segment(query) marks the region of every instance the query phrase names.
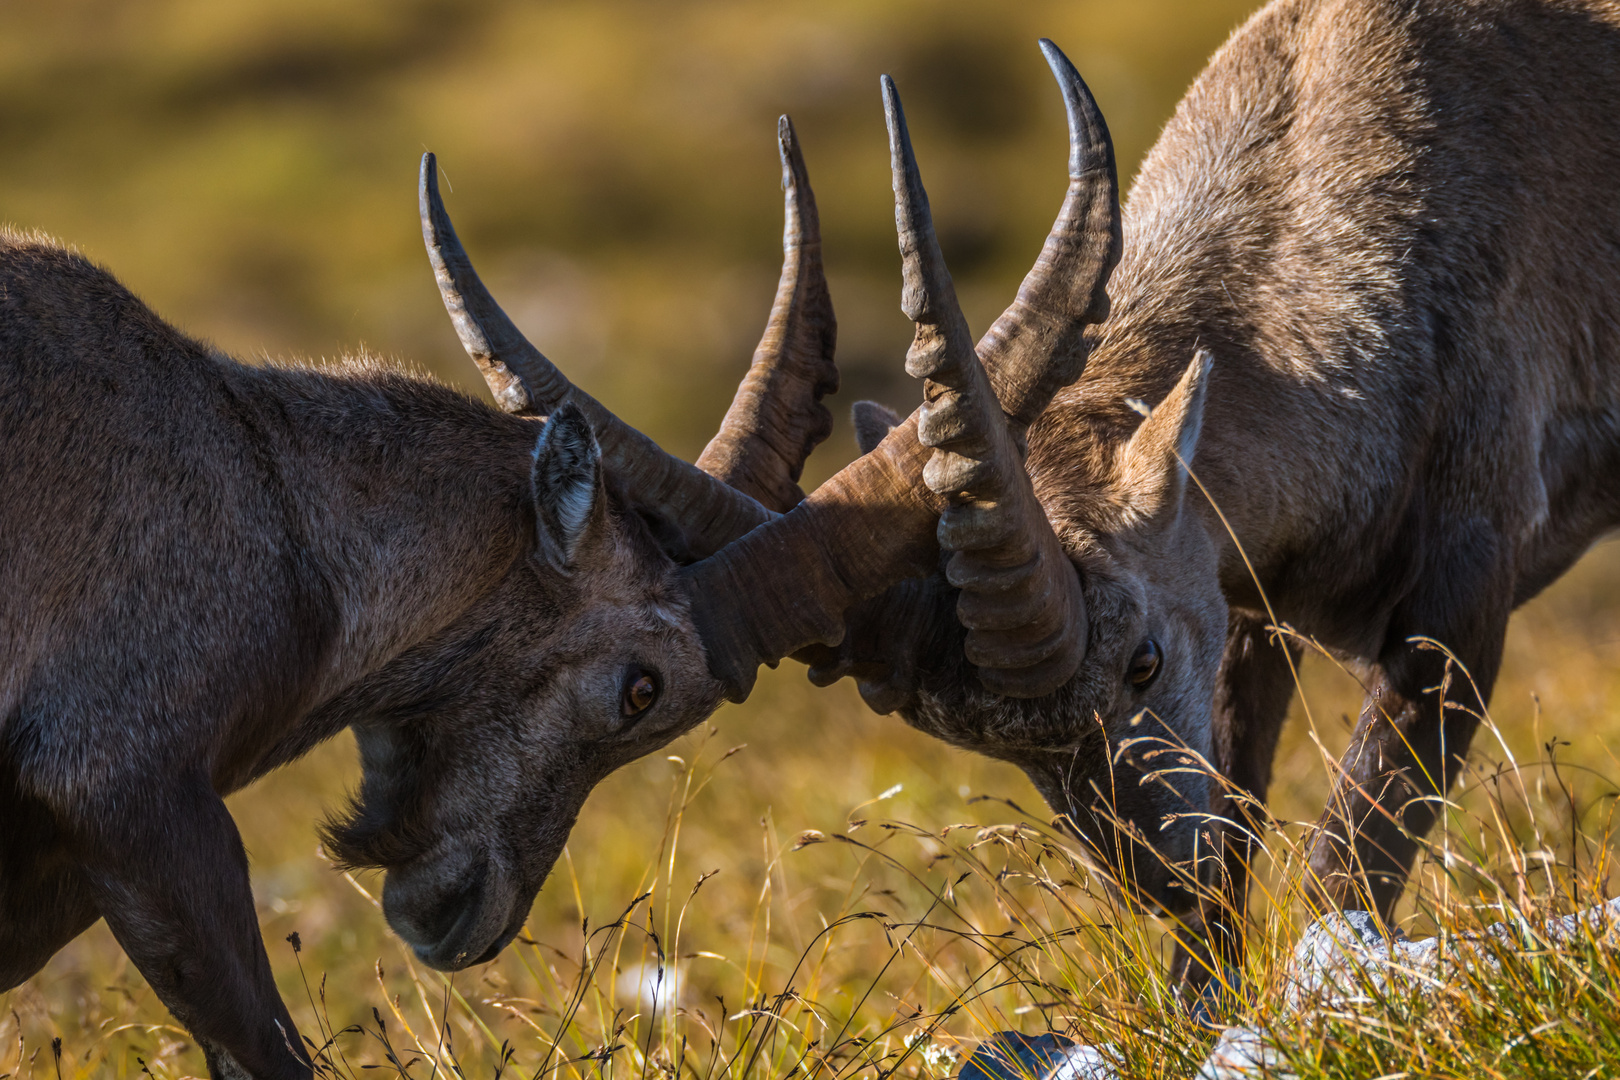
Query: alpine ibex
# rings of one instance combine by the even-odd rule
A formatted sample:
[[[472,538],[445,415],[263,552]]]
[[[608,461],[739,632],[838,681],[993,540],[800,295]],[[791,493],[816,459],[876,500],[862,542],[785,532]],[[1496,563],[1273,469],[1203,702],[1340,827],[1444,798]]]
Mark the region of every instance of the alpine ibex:
[[[896,94],[885,82],[907,310],[918,326],[907,368],[925,379],[925,404],[903,423],[863,409],[864,455],[806,497],[796,487],[802,458],[825,433],[833,330],[807,183],[784,128],[789,223],[783,281],[757,360],[698,470],[674,460],[572,387],[499,311],[458,245],[424,158],[423,229],[450,315],[504,410],[549,418],[541,428],[400,375],[244,368],[177,334],[94,267],[50,245],[9,239],[0,264],[0,802],[0,917],[0,985],[18,982],[100,913],[203,1046],[217,1075],[308,1076],[255,931],[241,847],[219,797],[352,723],[367,775],[354,812],[329,830],[340,859],[385,868],[388,918],[430,964],[456,968],[493,954],[514,933],[588,790],[603,774],[749,692],[758,664],[798,655],[819,682],[854,674],[870,702],[948,740],[1018,763],[1134,897],[1185,912],[1216,797],[1201,758],[1258,796],[1292,689],[1289,652],[1265,628],[1283,620],[1380,671],[1315,856],[1330,899],[1365,889],[1387,910],[1434,811],[1417,796],[1448,782],[1480,700],[1414,637],[1445,642],[1488,694],[1509,610],[1548,583],[1620,515],[1606,475],[1620,449],[1620,383],[1601,364],[1618,331],[1607,287],[1616,250],[1615,7],[1580,3],[1278,0],[1232,38],[1176,113],[1122,215],[1107,127],[1072,65],[1043,42],[1069,108],[1071,183],[1056,225],[1016,300],[975,348],[942,261]],[[1243,841],[1227,837],[1230,889],[1242,895]]]
[[[327,850],[344,863],[385,868],[384,914],[425,963],[451,971],[491,958],[518,932],[590,789],[614,768],[661,745],[714,712],[724,687],[709,674],[683,582],[646,521],[680,551],[709,551],[737,519],[767,514],[749,495],[661,452],[586,399],[549,409],[543,423],[510,415],[361,358],[340,372],[239,364],[171,328],[97,266],[44,238],[0,232],[0,860],[0,989],[24,980],[100,916],[165,1003],[198,1039],[215,1077],[310,1077],[308,1054],[276,990],[256,923],[245,854],[222,798],[350,725],[358,738],[365,778],[348,815],[326,827]],[[815,211],[791,127],[780,126],[788,215],[783,283],[752,372],[705,462],[727,478],[790,501],[804,456],[831,428],[819,398],[837,384]]]
[[[1620,514],[1620,274],[1620,5],[1592,0],[1275,0],[1235,33],[1190,90],[1147,160],[1124,214],[1104,119],[1067,60],[1043,42],[1065,94],[1071,134],[1070,189],[1047,244],[1012,305],[974,349],[937,248],[896,98],[886,83],[907,311],[918,325],[908,370],[929,378],[924,406],[904,423],[878,406],[856,407],[864,455],[778,520],[737,521],[714,536],[759,526],[683,572],[710,666],[733,699],[746,695],[757,664],[796,654],[819,683],[853,675],[870,703],[950,742],[1018,764],[1135,899],[1188,914],[1202,882],[1225,894],[1204,917],[1217,956],[1181,957],[1191,981],[1240,948],[1251,829],[1215,830],[1209,814],[1247,823],[1249,800],[1263,800],[1300,648],[1267,628],[1283,623],[1370,667],[1374,683],[1312,847],[1321,899],[1390,911],[1490,695],[1510,611],[1559,576]],[[463,334],[495,379],[541,382],[531,345]],[[486,296],[464,308],[453,281],[446,301],[512,331]],[[549,381],[528,404],[563,400]],[[986,374],[1003,415],[986,408]]]

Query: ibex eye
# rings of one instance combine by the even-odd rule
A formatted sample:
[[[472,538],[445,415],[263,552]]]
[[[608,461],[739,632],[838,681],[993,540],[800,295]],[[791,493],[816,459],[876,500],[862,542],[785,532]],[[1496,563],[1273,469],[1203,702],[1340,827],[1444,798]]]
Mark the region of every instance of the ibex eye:
[[[656,675],[643,669],[632,668],[627,674],[621,695],[621,715],[626,718],[633,718],[646,711],[656,702],[659,692],[659,684]]]
[[[1127,670],[1127,680],[1132,687],[1138,690],[1145,690],[1154,682],[1162,666],[1162,652],[1155,641],[1150,638],[1144,640],[1133,656]]]

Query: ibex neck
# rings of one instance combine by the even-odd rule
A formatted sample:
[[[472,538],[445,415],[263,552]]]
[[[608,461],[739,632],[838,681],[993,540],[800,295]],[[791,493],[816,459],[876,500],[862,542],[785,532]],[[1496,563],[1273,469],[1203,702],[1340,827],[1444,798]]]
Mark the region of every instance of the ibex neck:
[[[283,490],[290,544],[303,545],[309,580],[322,590],[333,627],[302,705],[306,711],[335,696],[407,650],[442,631],[499,582],[532,539],[529,469],[537,429],[532,423],[496,412],[443,387],[373,367],[335,374],[271,369],[247,371],[243,381],[259,406],[251,410]],[[334,732],[304,733],[318,740]]]

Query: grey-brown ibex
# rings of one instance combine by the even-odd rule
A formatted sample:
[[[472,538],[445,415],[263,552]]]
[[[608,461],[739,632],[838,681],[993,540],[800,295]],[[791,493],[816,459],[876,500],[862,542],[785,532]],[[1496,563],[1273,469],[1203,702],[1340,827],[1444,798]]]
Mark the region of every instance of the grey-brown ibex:
[[[771,324],[721,431],[694,468],[673,459],[575,389],[507,320],[471,271],[423,161],[423,229],[450,315],[505,411],[372,367],[341,374],[236,365],[160,321],[103,272],[52,244],[11,236],[0,249],[0,869],[0,985],[14,985],[100,914],[224,1076],[307,1077],[302,1045],[274,989],[255,925],[244,856],[220,797],[349,724],[358,732],[366,778],[353,811],[329,828],[330,850],[350,864],[384,867],[388,919],[428,963],[452,969],[491,956],[516,932],[588,790],[608,771],[749,692],[757,665],[797,655],[820,681],[855,675],[871,703],[945,739],[1018,763],[1132,896],[1176,913],[1192,909],[1202,853],[1225,850],[1224,889],[1243,894],[1244,835],[1212,836],[1206,812],[1228,812],[1204,762],[1259,797],[1292,688],[1288,650],[1265,631],[1281,620],[1377,667],[1378,678],[1316,844],[1327,897],[1393,903],[1433,808],[1417,796],[1446,785],[1494,675],[1507,616],[1619,519],[1620,367],[1605,363],[1616,338],[1618,11],[1614,4],[1443,0],[1278,0],[1233,36],[1176,112],[1123,214],[1103,117],[1068,61],[1044,43],[1069,109],[1071,183],[1056,225],[1014,303],[976,346],[956,304],[893,87],[885,82],[907,310],[918,326],[907,369],[925,380],[925,404],[904,422],[862,409],[863,456],[806,497],[796,485],[804,455],[826,434],[833,330],[808,187],[786,127],[787,257]],[[1417,636],[1444,642],[1473,678],[1450,680]],[[1235,945],[1242,921],[1210,919],[1218,953]]]
[[[1132,898],[1183,915],[1203,893],[1209,952],[1196,943],[1178,961],[1194,984],[1240,951],[1251,844],[1299,654],[1298,640],[1268,631],[1281,623],[1370,668],[1373,686],[1312,845],[1313,884],[1323,901],[1391,910],[1472,736],[1496,675],[1508,616],[1620,520],[1620,255],[1620,134],[1607,119],[1620,104],[1620,4],[1575,0],[1275,0],[1235,33],[1196,82],[1146,161],[1126,211],[1119,202],[1111,142],[1098,107],[1060,52],[1043,44],[1064,92],[1071,134],[1070,189],[1048,241],[1013,304],[974,347],[941,260],[894,90],[885,83],[908,313],[918,325],[907,369],[927,379],[925,404],[906,422],[874,405],[856,407],[864,455],[797,507],[684,570],[709,664],[734,699],[747,694],[757,664],[796,654],[819,683],[855,676],[868,702],[950,742],[1017,763]],[[494,351],[476,334],[463,337],[501,385],[534,353],[529,345]],[[986,411],[986,376],[1003,416]],[[491,325],[509,326],[484,296]]]

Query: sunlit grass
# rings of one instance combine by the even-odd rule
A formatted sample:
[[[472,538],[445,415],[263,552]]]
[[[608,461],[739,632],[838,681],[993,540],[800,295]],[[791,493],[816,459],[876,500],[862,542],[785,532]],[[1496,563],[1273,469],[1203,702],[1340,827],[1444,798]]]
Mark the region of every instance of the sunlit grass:
[[[847,691],[815,692],[787,671],[765,679],[760,696],[654,759],[629,767],[594,795],[523,936],[494,963],[449,978],[420,967],[383,926],[373,878],[343,878],[316,854],[312,822],[351,779],[348,746],[338,745],[232,800],[255,861],[261,920],[284,997],[334,1075],[631,1077],[953,1076],[978,1040],[994,1030],[1059,1031],[1083,1043],[1112,1044],[1132,1076],[1191,1075],[1216,1036],[1188,1019],[1164,971],[1174,927],[1118,909],[1016,772],[926,741],[891,719],[865,716]],[[1516,619],[1506,671],[1444,835],[1437,832],[1401,918],[1412,935],[1466,934],[1493,923],[1539,921],[1611,896],[1615,817],[1618,671],[1603,658],[1620,644],[1620,610],[1602,606],[1620,570],[1606,549]],[[1300,896],[1303,845],[1327,787],[1323,753],[1336,754],[1355,681],[1321,660],[1307,665],[1305,687],[1318,738],[1299,707],[1279,762],[1278,829],[1267,834],[1245,983],[1254,1000],[1231,1016],[1289,1031],[1289,1062],[1303,1077],[1611,1075],[1620,1065],[1620,967],[1613,941],[1582,940],[1561,951],[1499,949],[1497,968],[1471,967],[1437,993],[1387,992],[1358,1007],[1292,1017],[1282,1011],[1283,964],[1310,912]],[[201,1069],[200,1057],[99,925],[2,1003],[0,1075],[55,1077],[51,1039],[62,1038],[62,1076],[181,1076]]]
[[[489,281],[520,323],[587,388],[686,457],[703,444],[751,350],[775,280],[780,204],[772,131],[777,112],[795,113],[822,206],[847,392],[914,400],[899,365],[912,328],[900,313],[886,145],[875,92],[878,71],[898,75],[968,317],[981,330],[1008,300],[1047,228],[1063,185],[1062,113],[1032,40],[1047,33],[1069,50],[1100,97],[1128,174],[1211,49],[1254,3],[1234,1],[668,5],[656,19],[642,3],[436,4],[74,0],[0,6],[0,220],[53,232],[104,262],[166,316],[248,358],[261,351],[333,355],[360,342],[472,385],[422,258],[415,218],[415,161],[423,147],[439,150],[458,220]],[[1121,1048],[1134,1076],[1190,1073],[1214,1036],[1186,1019],[1163,972],[1171,928],[1115,909],[1016,770],[951,750],[863,709],[849,686],[815,692],[790,665],[708,729],[612,777],[592,798],[520,941],[493,963],[448,979],[417,966],[375,910],[375,878],[344,879],[318,857],[313,823],[354,782],[353,747],[345,737],[231,800],[252,859],[260,920],[283,998],[338,1075],[590,1076],[952,1076],[977,1040],[994,1029],[1053,1030]],[[1442,842],[1453,858],[1425,861],[1403,920],[1418,935],[1564,910],[1608,894],[1620,733],[1620,557],[1606,549],[1515,618],[1492,719]],[[1434,997],[1382,1000],[1370,1012],[1312,1018],[1294,1042],[1305,1076],[1616,1074],[1615,952],[1585,942],[1565,957],[1515,957]],[[0,1077],[175,1077],[202,1071],[201,1057],[99,923],[25,986],[0,997]],[[1281,820],[1254,904],[1253,1017],[1274,1018],[1280,965],[1304,921],[1298,854],[1360,700],[1355,676],[1315,658],[1279,755],[1270,807]],[[853,452],[843,434],[807,470],[821,478]],[[960,86],[980,87],[995,100],[964,102]]]

